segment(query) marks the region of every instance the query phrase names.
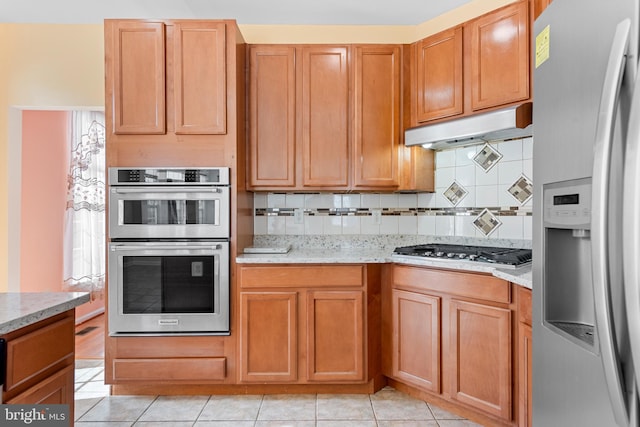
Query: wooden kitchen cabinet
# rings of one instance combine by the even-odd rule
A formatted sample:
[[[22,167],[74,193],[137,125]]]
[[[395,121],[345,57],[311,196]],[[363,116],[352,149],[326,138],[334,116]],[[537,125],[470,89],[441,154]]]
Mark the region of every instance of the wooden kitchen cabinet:
[[[249,136],[250,170],[249,182],[252,187],[264,187],[273,188],[288,187],[293,188],[296,184],[296,90],[295,63],[295,47],[283,45],[256,45],[249,48],[250,81],[249,86]]]
[[[462,114],[463,110],[463,31],[462,27],[455,27],[416,42],[413,47],[416,60],[416,81],[417,87],[415,91],[417,122],[423,122]]]
[[[401,107],[402,97],[403,47],[399,45],[252,45],[249,50],[249,123],[250,135],[248,148],[250,159],[249,186],[254,190],[296,190],[300,191],[337,190],[417,190],[409,185],[423,185],[407,179],[400,184],[403,168]],[[409,170],[407,176],[415,171]]]
[[[529,4],[527,0],[509,5],[464,24],[465,42],[465,65],[468,69],[467,79],[470,97],[470,111],[475,111],[525,100],[530,97],[530,70],[529,53],[530,49],[529,22]]]
[[[440,393],[441,349],[441,321],[440,298],[420,293],[394,289],[392,291],[393,357],[392,374],[399,379],[426,390],[436,393]]]
[[[431,122],[470,115],[486,110],[516,104],[531,98],[530,66],[529,1],[520,1],[488,13],[462,24],[421,40],[412,45],[411,98],[411,127]]]
[[[397,45],[355,45],[353,49],[354,93],[353,148],[352,164],[353,176],[353,188],[383,188],[396,189],[399,184],[399,152],[401,137],[401,93],[402,48]]]
[[[65,404],[70,405],[70,415],[73,420],[74,382],[74,366],[75,342],[74,338],[75,324],[75,311],[72,309],[34,324],[21,328],[2,336],[6,341],[6,375],[5,382],[2,392],[2,401],[7,404]]]
[[[113,134],[145,135],[173,133],[178,134],[226,134],[226,43],[225,38],[226,24],[221,21],[179,21],[105,20],[105,48],[107,97],[106,108],[112,111]]]
[[[240,382],[309,384],[314,383],[362,383],[367,381],[367,346],[366,267],[362,265],[316,265],[306,266],[284,265],[238,265],[240,290],[240,338],[239,347],[240,367]],[[371,337],[372,344],[378,342],[377,337]]]
[[[241,337],[240,342],[242,359],[241,366],[241,380],[249,382],[292,382],[297,380],[298,376],[297,368],[298,364],[298,292],[241,292]]]
[[[532,294],[531,290],[519,287],[517,292],[518,304],[518,391],[518,406],[519,420],[518,425],[528,427],[532,426],[532,367],[533,362],[532,357],[532,311],[531,302]]]
[[[392,265],[385,280],[383,299],[389,298],[391,302],[383,307],[383,348],[388,348],[390,354],[384,358],[383,370],[393,381],[419,391],[418,396],[429,395],[448,403],[453,403],[484,418],[480,419],[500,425],[510,425],[513,421],[513,399],[515,376],[512,359],[514,353],[512,335],[515,305],[512,301],[510,283],[486,274],[402,265]]]
[[[451,388],[452,398],[507,420],[511,419],[512,386],[511,345],[511,309],[496,307],[453,299],[450,303],[450,334],[448,356],[451,365]]]
[[[350,145],[348,121],[349,115],[349,92],[348,47],[323,45],[252,45],[249,50],[250,75],[249,100],[249,127],[250,131],[249,148],[250,163],[249,186],[255,189],[346,189],[349,184],[348,172]]]

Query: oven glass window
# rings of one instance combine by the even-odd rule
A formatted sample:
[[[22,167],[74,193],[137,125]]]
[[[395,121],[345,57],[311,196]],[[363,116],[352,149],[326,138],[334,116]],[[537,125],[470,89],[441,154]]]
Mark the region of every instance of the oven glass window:
[[[130,225],[178,225],[191,224],[216,225],[215,210],[215,206],[216,200],[123,200],[122,211],[123,224]]]
[[[215,285],[214,256],[123,256],[123,313],[128,314],[171,313],[214,313],[215,303],[214,283]]]

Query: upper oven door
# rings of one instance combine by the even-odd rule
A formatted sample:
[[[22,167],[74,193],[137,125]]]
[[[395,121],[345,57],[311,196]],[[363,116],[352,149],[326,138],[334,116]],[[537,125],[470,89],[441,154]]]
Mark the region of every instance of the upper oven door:
[[[112,186],[110,190],[109,205],[109,238],[114,239],[154,239],[213,238],[226,239],[230,237],[229,224],[229,187],[193,187]]]

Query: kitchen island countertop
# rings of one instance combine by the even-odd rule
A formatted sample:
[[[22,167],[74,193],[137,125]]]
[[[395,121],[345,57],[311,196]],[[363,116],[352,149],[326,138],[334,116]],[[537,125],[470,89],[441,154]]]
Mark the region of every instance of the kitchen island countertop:
[[[488,273],[500,278],[530,289],[532,288],[531,264],[514,269],[501,269],[495,266],[470,261],[430,258],[418,258],[409,256],[393,255],[393,249],[334,249],[322,248],[314,249],[304,248],[298,249],[294,248],[285,254],[242,254],[235,259],[238,264],[270,264],[339,263],[396,263],[400,264],[441,268]]]
[[[89,301],[89,292],[38,292],[30,293],[10,292],[0,293],[0,335],[3,335],[74,308]]]

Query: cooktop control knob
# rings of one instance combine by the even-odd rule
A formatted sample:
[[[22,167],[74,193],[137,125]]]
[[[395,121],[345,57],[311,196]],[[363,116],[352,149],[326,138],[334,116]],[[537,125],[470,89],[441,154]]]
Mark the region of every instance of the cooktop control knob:
[[[445,255],[445,253],[441,251],[438,252],[437,251],[435,255],[438,257],[441,257]]]
[[[478,255],[469,255],[469,260],[474,261],[478,258]]]
[[[465,257],[468,256],[464,253],[460,253],[459,255],[458,253],[458,258],[461,259],[467,258]]]
[[[447,256],[448,258],[452,258],[457,254],[453,253],[448,253]]]

